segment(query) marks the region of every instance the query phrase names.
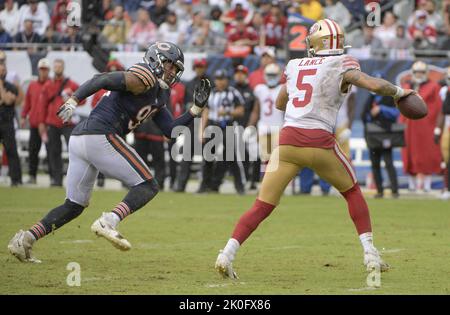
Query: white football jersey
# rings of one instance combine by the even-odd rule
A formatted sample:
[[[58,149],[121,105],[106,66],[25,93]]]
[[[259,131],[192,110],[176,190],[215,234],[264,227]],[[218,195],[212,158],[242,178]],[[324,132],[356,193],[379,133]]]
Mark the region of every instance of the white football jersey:
[[[275,130],[281,128],[283,124],[284,118],[284,113],[276,108],[276,100],[280,90],[281,89],[281,85],[271,88],[265,84],[260,84],[255,87],[254,92],[255,97],[258,99],[260,106],[260,117],[258,123],[258,128],[260,135],[261,133],[265,134],[271,132],[271,129]]]
[[[286,106],[284,126],[290,126],[308,129],[323,129],[333,134],[335,128],[338,111],[346,95],[340,91],[343,75],[347,70],[356,69],[360,70],[360,65],[356,59],[348,55],[340,55],[338,56],[319,57],[296,59],[290,60],[286,67],[285,72],[287,80],[286,86],[289,98]]]

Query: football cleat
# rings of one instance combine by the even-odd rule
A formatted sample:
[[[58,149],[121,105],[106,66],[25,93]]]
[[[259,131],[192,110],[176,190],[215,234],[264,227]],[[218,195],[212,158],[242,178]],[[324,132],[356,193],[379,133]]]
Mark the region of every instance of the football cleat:
[[[220,252],[217,258],[215,265],[215,269],[221,274],[223,278],[238,279],[238,277],[235,271],[233,270],[232,263],[228,256],[224,253],[223,254],[223,250],[220,250]]]
[[[123,251],[131,250],[131,245],[128,240],[127,240],[115,229],[113,224],[106,213],[103,213],[101,217],[94,222],[91,227],[91,231],[95,233],[98,237],[103,237],[112,243],[113,246]]]
[[[367,272],[370,272],[378,270],[381,272],[385,272],[389,270],[390,268],[389,264],[385,263],[382,259],[377,249],[374,248],[373,250],[364,253],[364,264],[366,267]]]
[[[26,231],[20,230],[11,240],[8,245],[9,252],[22,262],[37,263],[41,263],[41,261],[37,259],[32,256],[32,246],[35,240],[34,239],[30,232]]]

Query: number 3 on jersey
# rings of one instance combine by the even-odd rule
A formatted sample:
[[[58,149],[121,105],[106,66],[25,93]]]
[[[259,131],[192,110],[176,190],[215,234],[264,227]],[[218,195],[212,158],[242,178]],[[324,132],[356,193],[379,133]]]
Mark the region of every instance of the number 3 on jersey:
[[[296,108],[300,107],[304,107],[310,103],[313,91],[313,87],[311,84],[303,82],[304,77],[309,76],[313,76],[317,73],[317,69],[306,69],[304,70],[299,71],[297,79],[297,83],[296,85],[299,91],[305,91],[305,93],[302,101],[299,97],[294,98],[293,100],[293,104]]]

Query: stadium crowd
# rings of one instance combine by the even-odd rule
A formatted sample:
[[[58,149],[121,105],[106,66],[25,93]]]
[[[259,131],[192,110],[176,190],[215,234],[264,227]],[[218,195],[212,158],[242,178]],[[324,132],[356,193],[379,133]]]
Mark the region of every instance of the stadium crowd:
[[[450,50],[450,0],[393,1],[311,0],[280,1],[258,0],[174,0],[83,1],[83,15],[88,22],[82,26],[68,25],[68,0],[47,1],[0,1],[0,46],[3,50],[14,49],[38,49],[32,44],[60,44],[45,49],[70,49],[71,45],[84,43],[82,34],[95,34],[99,44],[108,50],[141,51],[154,41],[163,40],[174,42],[188,51],[213,51],[228,57],[244,57],[252,53],[260,56],[260,67],[251,73],[244,65],[235,64],[232,72],[223,70],[215,72],[211,79],[215,87],[211,95],[214,103],[210,103],[205,123],[216,126],[239,125],[245,127],[259,124],[251,116],[257,96],[255,92],[257,85],[267,84],[265,71],[268,65],[277,63],[277,52],[285,49],[289,19],[294,15],[311,22],[326,17],[334,19],[347,29],[353,48],[369,51],[364,57],[375,57],[384,49]],[[64,74],[64,61],[56,60],[52,65],[45,57],[38,62],[38,77],[24,92],[13,70],[5,69],[5,53],[0,56],[0,67],[2,104],[0,108],[0,138],[4,144],[3,164],[8,165],[12,185],[22,185],[22,172],[14,137],[14,106],[20,109],[20,126],[30,128],[29,156],[28,162],[29,184],[35,184],[39,161],[37,155],[43,142],[47,146],[48,168],[52,186],[62,186],[64,169],[61,157],[62,148],[61,135],[67,140],[74,125],[64,125],[55,114],[58,108],[79,86]],[[167,140],[150,120],[135,130],[135,149],[155,169],[155,176],[163,189],[165,178],[170,177],[170,188],[175,191],[185,191],[192,166],[192,161],[178,162],[172,159],[166,168],[166,152],[175,144],[174,140]],[[440,151],[433,147],[433,136],[440,137],[435,127],[443,129],[436,120],[443,103],[450,102],[446,88],[448,77],[442,88],[433,85],[425,89],[423,97],[430,100],[428,105],[435,109],[426,127],[436,158],[433,165],[421,171],[422,161],[408,163],[411,176],[421,175],[420,183],[411,181],[410,188],[430,189],[429,174],[442,172]],[[236,163],[216,165],[205,163],[202,167],[203,178],[198,192],[218,191],[227,169],[231,169],[237,193],[245,193],[245,178],[250,179],[249,189],[254,189],[259,179],[260,161],[240,165]],[[195,84],[207,76],[208,59],[195,59],[193,69],[196,74],[192,81],[176,83],[171,92],[171,109],[174,117],[180,116],[192,102],[192,94]],[[392,156],[382,150],[371,155],[379,197],[383,196],[380,167],[380,161],[383,153],[395,195],[399,193],[392,168]],[[383,115],[394,122],[399,116],[385,107],[393,107],[380,99],[375,99],[366,106],[362,119],[365,123]],[[368,25],[366,19],[371,10],[370,2],[377,2],[388,9],[383,12],[379,25]],[[350,109],[343,116],[341,145],[348,141],[353,118]],[[123,65],[113,58],[102,71],[124,70]],[[410,145],[416,156],[421,153],[423,142]],[[94,107],[105,91],[93,97],[91,106]],[[303,183],[310,182],[312,174],[305,172]],[[196,136],[191,125],[193,138],[205,145],[205,140]],[[415,131],[423,136],[425,126],[418,126]],[[99,175],[98,185],[103,185],[104,177]],[[355,90],[346,101],[351,105]],[[306,193],[310,192],[310,186],[301,189]],[[330,188],[324,183],[324,194]],[[416,88],[428,82],[424,79]],[[48,76],[52,69],[55,77]],[[280,76],[278,85],[285,79]],[[428,69],[416,71],[427,73]]]
[[[406,49],[412,47],[418,49],[449,49],[450,24],[449,26],[450,0],[435,0],[399,1],[306,0],[287,1],[283,0],[149,0],[98,0],[96,1],[82,1],[84,19],[92,27],[88,31],[98,33],[98,39],[101,43],[114,49],[133,51],[144,49],[149,43],[163,38],[184,47],[191,49],[215,51],[231,55],[253,53],[258,46],[273,46],[279,48],[284,48],[289,16],[296,14],[307,20],[314,21],[326,17],[333,19],[345,27],[353,38],[352,45],[357,48],[366,47],[377,49]],[[45,1],[32,0],[22,1],[5,0],[0,2],[0,44],[16,43],[23,44],[65,44],[64,50],[72,44],[81,44],[86,29],[70,22],[69,0]],[[390,7],[384,13],[378,25],[366,24],[364,20],[371,8],[369,4],[374,2]]]

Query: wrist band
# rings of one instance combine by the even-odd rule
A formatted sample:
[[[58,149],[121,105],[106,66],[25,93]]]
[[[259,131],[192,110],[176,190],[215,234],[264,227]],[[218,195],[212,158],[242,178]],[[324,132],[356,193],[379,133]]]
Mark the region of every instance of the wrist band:
[[[394,99],[398,99],[402,97],[404,94],[404,90],[401,88],[397,86],[396,87],[396,92],[394,96],[393,97]]]
[[[441,135],[442,130],[440,129],[442,128],[436,127],[434,130],[434,135],[438,136]]]
[[[191,113],[195,116],[199,116],[202,112],[203,111],[203,107],[200,107],[194,104],[190,109]]]

